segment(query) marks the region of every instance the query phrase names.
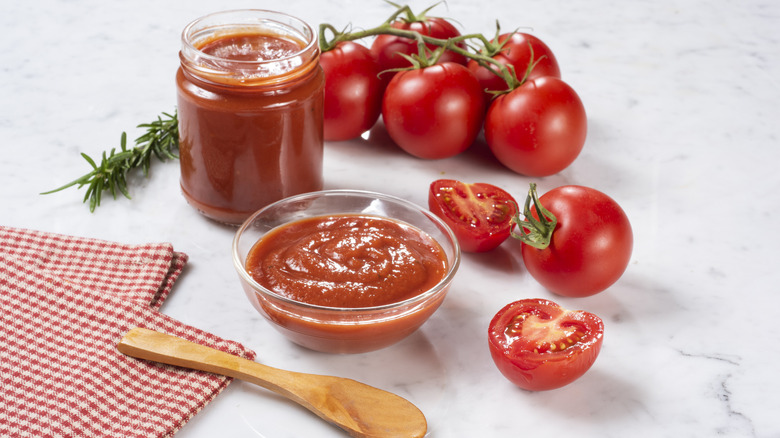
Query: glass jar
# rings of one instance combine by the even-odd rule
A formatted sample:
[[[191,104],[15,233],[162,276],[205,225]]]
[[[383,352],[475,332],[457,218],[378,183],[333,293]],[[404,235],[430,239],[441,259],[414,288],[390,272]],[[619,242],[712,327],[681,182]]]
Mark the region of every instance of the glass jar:
[[[187,201],[204,215],[220,222],[238,225],[261,207],[291,195],[320,190],[322,186],[323,134],[323,97],[324,75],[319,64],[320,53],[315,32],[305,22],[283,13],[261,10],[235,10],[215,13],[198,19],[186,26],[182,34],[181,63],[176,76],[180,144],[181,188]]]

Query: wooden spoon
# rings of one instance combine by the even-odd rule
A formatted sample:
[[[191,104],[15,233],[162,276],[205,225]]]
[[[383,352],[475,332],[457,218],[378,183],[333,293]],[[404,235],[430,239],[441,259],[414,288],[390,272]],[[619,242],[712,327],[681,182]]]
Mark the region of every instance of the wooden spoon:
[[[218,374],[247,381],[268,389],[305,407],[323,419],[345,430],[353,437],[423,437],[427,429],[427,422],[422,412],[413,404],[399,396],[350,379],[321,375],[308,374],[283,370],[271,367],[173,336],[142,328],[132,328],[116,346],[120,352],[129,356]]]

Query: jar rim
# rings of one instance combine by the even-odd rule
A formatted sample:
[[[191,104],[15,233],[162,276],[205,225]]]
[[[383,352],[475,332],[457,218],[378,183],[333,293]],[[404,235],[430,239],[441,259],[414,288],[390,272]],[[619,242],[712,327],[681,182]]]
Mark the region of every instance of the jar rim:
[[[181,53],[182,59],[187,61],[198,70],[206,70],[213,74],[222,71],[236,70],[261,71],[263,65],[290,65],[287,71],[293,70],[307,63],[308,59],[299,59],[309,54],[315,58],[319,50],[317,35],[309,24],[298,18],[285,13],[262,9],[234,9],[216,12],[199,17],[186,25],[181,34],[182,48]],[[278,58],[259,60],[239,60],[221,57],[207,53],[198,48],[195,44],[207,38],[195,39],[200,33],[212,37],[221,33],[228,35],[244,27],[248,29],[268,29],[276,32],[281,36],[289,36],[297,39],[305,44],[298,51]],[[229,64],[231,68],[226,68],[224,64]],[[233,21],[227,18],[234,17]]]

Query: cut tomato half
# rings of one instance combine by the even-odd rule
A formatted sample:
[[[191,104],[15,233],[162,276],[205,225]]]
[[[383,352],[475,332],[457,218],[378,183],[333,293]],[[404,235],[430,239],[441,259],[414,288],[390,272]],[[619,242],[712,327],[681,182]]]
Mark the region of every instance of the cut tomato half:
[[[465,183],[450,179],[441,179],[433,182],[430,186],[428,204],[431,211],[447,223],[454,232],[463,251],[468,252],[485,252],[496,248],[509,237],[513,224],[513,218],[516,214],[517,206],[513,197],[501,188],[485,183]]]
[[[489,332],[489,344],[491,355],[497,367],[504,376],[516,385],[524,389],[535,391],[555,389],[567,385],[582,376],[594,363],[600,351],[603,339],[604,326],[602,320],[594,314],[580,310],[574,311],[568,310],[551,301],[540,299],[524,299],[507,305],[497,313],[490,323]]]

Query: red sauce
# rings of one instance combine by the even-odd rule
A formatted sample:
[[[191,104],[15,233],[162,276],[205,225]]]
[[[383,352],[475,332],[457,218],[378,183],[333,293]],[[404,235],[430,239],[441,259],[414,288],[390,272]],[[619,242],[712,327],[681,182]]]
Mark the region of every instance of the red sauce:
[[[238,35],[229,35],[204,44],[199,48],[203,53],[220,58],[237,61],[265,61],[289,57],[300,51],[303,46],[301,42],[289,40],[272,35],[256,34],[240,34]]]
[[[359,215],[335,215],[304,219],[276,228],[261,238],[249,252],[246,263],[246,270],[258,283],[282,296],[301,302],[323,306],[353,308],[379,306],[402,301],[418,295],[432,288],[444,278],[447,272],[447,258],[441,246],[428,235],[415,227],[385,218]]]
[[[322,105],[324,76],[318,62],[319,52],[315,44],[311,46],[290,36],[271,33],[262,29],[250,30],[236,28],[235,32],[220,32],[184,46],[181,53],[181,67],[177,73],[178,106],[180,142],[181,187],[187,201],[208,217],[226,223],[239,224],[259,208],[285,197],[322,189],[323,118]]]

